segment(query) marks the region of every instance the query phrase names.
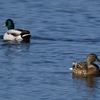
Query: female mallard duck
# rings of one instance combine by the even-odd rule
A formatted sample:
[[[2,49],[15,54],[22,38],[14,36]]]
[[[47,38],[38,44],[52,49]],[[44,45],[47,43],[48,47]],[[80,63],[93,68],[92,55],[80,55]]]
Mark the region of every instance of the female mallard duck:
[[[2,26],[6,26],[8,29],[8,31],[4,34],[3,38],[4,40],[17,41],[29,41],[31,36],[29,31],[28,30],[18,29],[14,29],[14,23],[12,19],[7,19],[4,25]]]
[[[99,66],[94,63],[95,62],[100,62],[100,61],[97,56],[98,55],[93,54],[89,54],[86,59],[86,62],[75,62],[73,63],[73,67],[69,69],[72,70],[73,74],[77,75],[81,75],[83,76],[86,75],[84,76],[89,75],[100,75],[100,71]]]

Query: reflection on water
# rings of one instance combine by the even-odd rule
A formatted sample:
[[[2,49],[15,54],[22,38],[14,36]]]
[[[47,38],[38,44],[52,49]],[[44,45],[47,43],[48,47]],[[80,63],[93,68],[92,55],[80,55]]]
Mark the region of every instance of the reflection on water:
[[[24,43],[23,44],[17,43],[12,43],[14,44],[6,42],[3,44],[2,43],[2,48],[5,48],[4,57],[5,58],[4,65],[6,66],[4,66],[6,70],[7,77],[10,78],[12,77],[13,73],[13,72],[16,68],[16,65],[18,67],[19,66],[20,68],[19,64],[21,60],[19,59],[23,59],[23,60],[28,58],[24,57],[23,56],[24,52],[27,56],[30,46],[31,45]],[[17,58],[17,62],[16,60]]]
[[[29,49],[30,45],[29,43],[20,43],[19,41],[19,43],[15,41],[16,42],[8,41],[6,43],[5,41],[2,45],[2,47],[6,47],[7,48],[5,53],[9,54],[13,52],[13,53],[18,52],[27,51]]]
[[[98,93],[99,83],[98,79],[99,81],[99,77],[92,76],[84,77],[79,77],[74,75],[72,76],[74,87],[75,87],[75,91],[78,92],[80,91],[79,95],[76,96],[80,97],[80,94],[83,99],[84,100],[92,100],[93,98],[93,100],[98,97]]]
[[[96,88],[98,86],[96,80],[95,81],[96,76],[92,76],[82,77],[73,75],[72,78],[74,79],[75,83],[77,83],[81,85],[85,84],[86,86],[87,87],[92,88]]]

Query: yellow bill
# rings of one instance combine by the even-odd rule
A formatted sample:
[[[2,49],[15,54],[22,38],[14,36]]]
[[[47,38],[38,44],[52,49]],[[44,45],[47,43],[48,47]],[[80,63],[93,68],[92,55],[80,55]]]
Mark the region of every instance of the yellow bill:
[[[3,24],[4,28],[6,25],[7,24]]]

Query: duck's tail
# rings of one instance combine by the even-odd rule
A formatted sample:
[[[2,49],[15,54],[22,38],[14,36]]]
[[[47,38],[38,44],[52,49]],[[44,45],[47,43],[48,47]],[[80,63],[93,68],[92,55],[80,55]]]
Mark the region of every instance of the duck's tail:
[[[69,70],[73,70],[73,68],[69,68]]]
[[[77,65],[77,62],[73,62],[72,64],[72,68],[69,68],[69,70],[73,70],[73,67],[74,69]]]

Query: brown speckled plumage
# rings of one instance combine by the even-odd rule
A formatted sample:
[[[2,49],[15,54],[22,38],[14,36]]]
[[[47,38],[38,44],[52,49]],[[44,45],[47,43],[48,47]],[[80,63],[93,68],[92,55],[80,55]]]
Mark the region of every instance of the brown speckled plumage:
[[[99,66],[94,63],[95,62],[100,62],[100,61],[97,56],[98,55],[93,54],[89,54],[86,59],[86,62],[77,62],[73,63],[72,72],[77,75],[84,75],[82,76],[91,75],[100,75],[100,71]]]

